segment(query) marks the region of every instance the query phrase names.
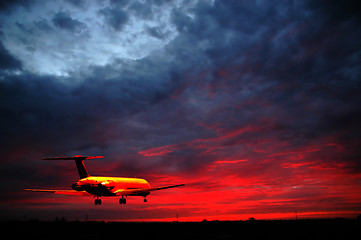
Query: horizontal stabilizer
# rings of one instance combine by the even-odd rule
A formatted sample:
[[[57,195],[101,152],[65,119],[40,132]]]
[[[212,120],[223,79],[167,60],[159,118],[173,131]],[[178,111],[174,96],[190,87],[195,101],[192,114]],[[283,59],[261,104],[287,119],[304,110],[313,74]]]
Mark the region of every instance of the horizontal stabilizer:
[[[103,156],[88,156],[76,155],[72,157],[54,157],[42,158],[42,160],[75,160],[76,165],[78,170],[79,175],[81,179],[85,178],[90,176],[87,171],[83,162],[83,160],[95,159],[99,158],[103,158]]]
[[[87,160],[91,159],[104,158],[104,156],[88,156],[76,155],[72,157],[54,157],[42,158],[42,160]]]

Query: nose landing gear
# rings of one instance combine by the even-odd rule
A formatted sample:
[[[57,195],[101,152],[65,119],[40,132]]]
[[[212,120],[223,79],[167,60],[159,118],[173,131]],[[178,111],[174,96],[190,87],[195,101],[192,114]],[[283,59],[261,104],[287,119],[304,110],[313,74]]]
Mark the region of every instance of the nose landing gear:
[[[119,199],[119,204],[126,204],[126,199],[122,196],[123,197]]]
[[[98,195],[96,200],[95,198],[95,205],[101,205],[102,203],[101,199],[99,199]]]

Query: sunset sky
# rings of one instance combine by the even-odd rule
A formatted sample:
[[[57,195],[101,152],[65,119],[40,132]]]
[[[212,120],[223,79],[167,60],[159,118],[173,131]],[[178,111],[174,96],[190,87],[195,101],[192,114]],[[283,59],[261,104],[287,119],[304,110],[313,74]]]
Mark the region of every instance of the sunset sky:
[[[361,20],[359,1],[268,1],[213,0],[91,1],[28,1],[18,0],[0,2],[0,191],[0,220],[23,219],[53,220],[57,217],[76,219],[134,221],[174,221],[178,213],[181,221],[261,219],[294,219],[297,212],[299,218],[355,217],[361,213]],[[25,192],[24,188],[68,189],[79,178],[74,163],[67,161],[42,161],[42,157],[73,156],[78,154],[86,156],[101,155],[105,158],[85,161],[89,175],[135,177],[145,178],[152,186],[186,183],[185,187],[153,192],[145,204],[142,197],[129,197],[126,205],[119,205],[118,198],[102,198],[103,204],[96,207],[92,197],[65,196],[43,193]]]

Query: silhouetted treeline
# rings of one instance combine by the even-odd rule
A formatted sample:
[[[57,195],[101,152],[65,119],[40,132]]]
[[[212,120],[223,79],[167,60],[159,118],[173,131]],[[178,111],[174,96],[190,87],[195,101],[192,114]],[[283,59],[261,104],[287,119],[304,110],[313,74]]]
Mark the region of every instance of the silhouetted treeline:
[[[148,223],[144,222],[135,222],[131,223],[121,222],[72,222],[60,221],[52,222],[26,221],[22,222],[18,221],[0,223],[3,230],[2,235],[14,239],[67,239],[101,239],[105,240],[112,239],[178,239],[184,240],[195,239],[267,239],[341,239],[361,239],[361,221],[357,220],[341,219],[328,219],[324,220],[304,220],[252,221],[215,221],[193,222],[175,222],[171,223],[155,222]]]

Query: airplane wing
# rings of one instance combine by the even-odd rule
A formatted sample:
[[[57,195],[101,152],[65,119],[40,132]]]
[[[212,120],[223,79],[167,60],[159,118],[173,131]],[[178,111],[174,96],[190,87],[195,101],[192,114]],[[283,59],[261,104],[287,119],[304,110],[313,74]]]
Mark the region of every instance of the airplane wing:
[[[159,187],[147,188],[129,189],[121,189],[114,192],[117,196],[142,196],[147,195],[152,191],[162,190],[165,189],[178,187],[183,186],[185,186],[185,184],[179,184],[177,185],[172,185]]]
[[[140,188],[138,189],[121,189],[114,192],[116,196],[145,196],[149,194],[149,188]]]
[[[165,189],[178,187],[185,186],[185,184],[180,184],[176,185],[172,185],[159,187],[150,188],[149,192],[150,191],[162,190]]]
[[[70,195],[87,196],[91,196],[91,194],[90,194],[85,191],[66,190],[55,190],[37,189],[23,189],[27,191],[38,192],[44,192],[58,194],[66,195]]]
[[[69,157],[52,157],[42,158],[42,160],[87,160],[91,159],[104,158],[104,156],[89,156],[75,155],[77,156]]]

